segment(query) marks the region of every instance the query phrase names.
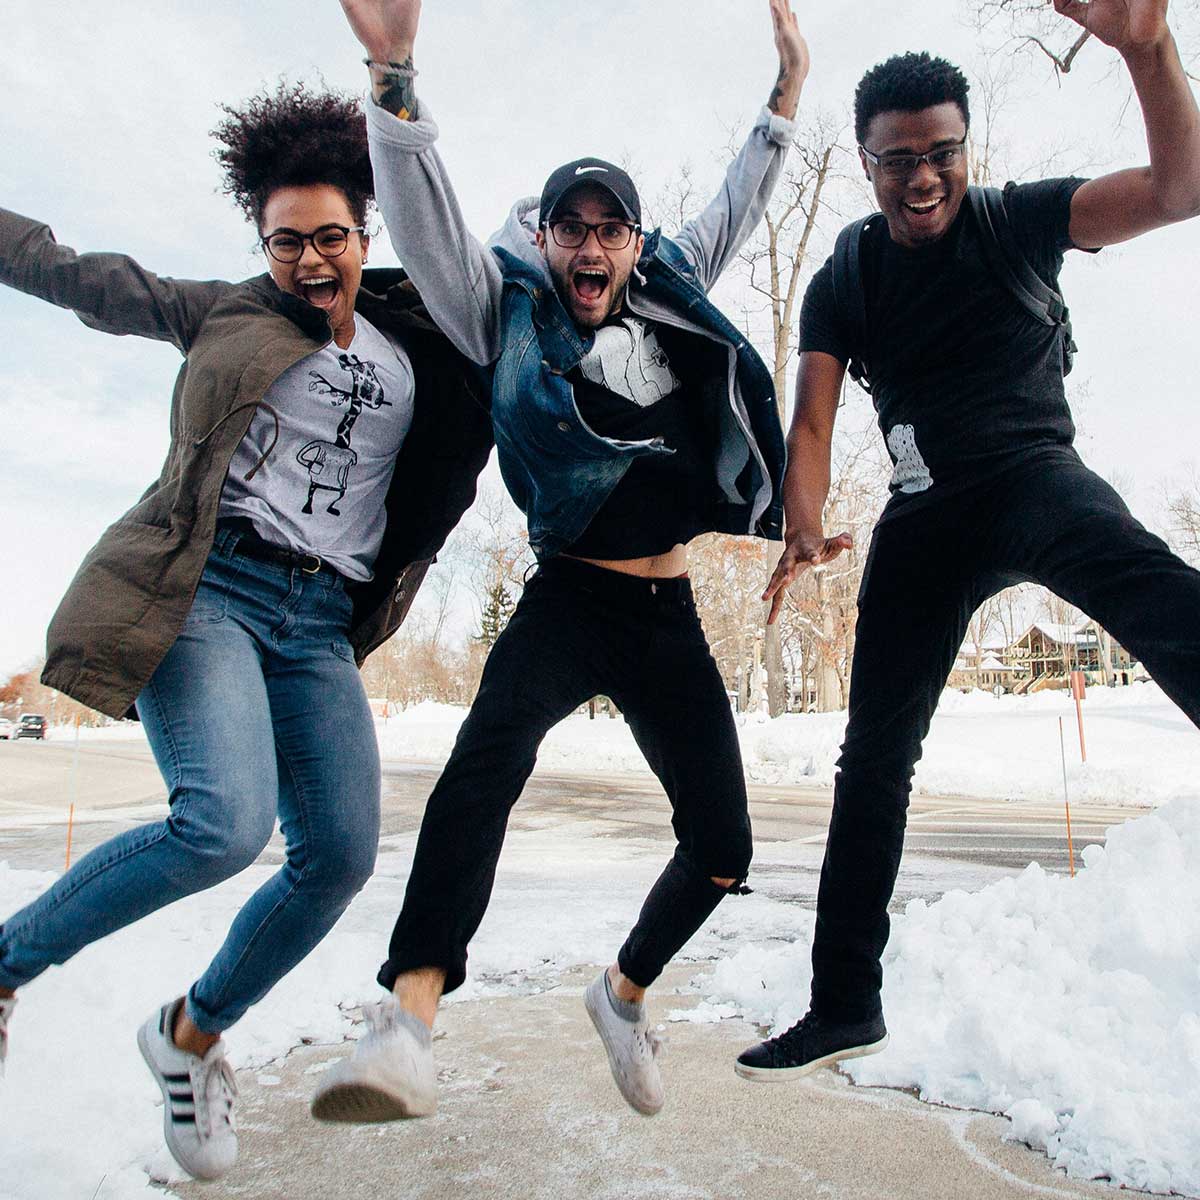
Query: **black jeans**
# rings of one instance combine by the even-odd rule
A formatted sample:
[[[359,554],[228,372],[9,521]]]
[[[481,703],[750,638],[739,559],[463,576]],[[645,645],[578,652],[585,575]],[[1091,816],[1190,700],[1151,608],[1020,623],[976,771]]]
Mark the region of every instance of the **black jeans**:
[[[1038,581],[1094,618],[1143,664],[1176,704],[1200,725],[1200,577],[1136,520],[1116,492],[1066,448],[1031,455],[985,485],[881,522],[875,530],[860,595],[848,717],[820,886],[813,953],[812,1007],[815,1011],[848,1019],[866,1018],[880,1012],[881,958],[889,933],[888,907],[900,862],[912,776],[937,703],[976,607],[1002,587],[1024,580]]]
[[[557,557],[538,568],[487,661],[478,694],[425,811],[404,903],[378,981],[389,990],[402,971],[431,966],[446,969],[446,993],[464,981],[468,945],[486,910],[509,814],[534,766],[538,746],[549,729],[594,695],[605,694],[615,700],[671,802],[677,849],[651,891],[617,960],[624,975],[647,987],[727,894],[711,877],[743,880],[753,851],[737,734],[722,680],[705,641],[686,578],[650,581]]]

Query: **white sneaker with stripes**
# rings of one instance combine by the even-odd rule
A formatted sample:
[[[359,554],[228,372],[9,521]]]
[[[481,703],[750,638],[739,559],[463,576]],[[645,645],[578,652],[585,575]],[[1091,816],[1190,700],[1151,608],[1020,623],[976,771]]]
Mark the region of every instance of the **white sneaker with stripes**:
[[[238,1149],[233,1109],[238,1087],[222,1041],[215,1043],[202,1058],[177,1048],[173,1040],[173,1026],[182,998],[165,1005],[144,1022],[137,1035],[138,1046],[163,1095],[165,1140],[175,1160],[194,1178],[208,1180],[219,1178],[235,1165]]]

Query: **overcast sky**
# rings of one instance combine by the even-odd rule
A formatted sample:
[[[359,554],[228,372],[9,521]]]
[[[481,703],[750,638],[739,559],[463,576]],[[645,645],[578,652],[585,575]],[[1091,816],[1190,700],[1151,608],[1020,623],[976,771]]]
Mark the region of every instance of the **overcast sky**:
[[[284,75],[359,91],[366,73],[336,0],[179,0],[166,6],[119,0],[88,7],[6,0],[5,103],[0,109],[0,205],[45,220],[68,246],[127,252],[161,275],[238,279],[263,270],[252,231],[222,194],[209,135],[222,101],[238,102]],[[419,93],[434,115],[467,218],[482,237],[495,229],[515,197],[536,192],[553,166],[586,153],[627,161],[649,197],[685,162],[706,185],[715,185],[729,127],[746,127],[771,89],[776,63],[766,0],[615,0],[602,6],[546,0],[427,0],[416,55]],[[48,618],[88,546],[156,478],[166,448],[168,403],[179,354],[170,346],[97,334],[42,302],[0,288],[0,437],[6,453],[0,495],[0,678],[40,654]],[[1063,278],[1082,351],[1076,368],[1082,453],[1102,474],[1117,475],[1136,512],[1154,522],[1164,479],[1186,473],[1197,456],[1196,321],[1200,221],[1095,257],[1071,256]],[[1033,60],[1021,66],[1015,100],[1000,120],[1011,172],[1021,175],[1056,149],[1055,173],[1092,173],[1145,160],[1140,115],[1109,52],[1096,44],[1061,86]],[[958,60],[973,78],[987,59],[955,0],[901,6],[884,0],[796,7],[812,50],[813,68],[800,111],[845,111],[861,72],[896,51],[927,48]],[[372,253],[374,263],[395,262],[383,236]]]

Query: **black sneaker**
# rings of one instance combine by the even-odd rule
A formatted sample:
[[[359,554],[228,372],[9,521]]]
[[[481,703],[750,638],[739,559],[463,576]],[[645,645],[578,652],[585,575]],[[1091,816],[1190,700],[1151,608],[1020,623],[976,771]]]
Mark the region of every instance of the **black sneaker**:
[[[753,1081],[784,1081],[801,1077],[841,1060],[874,1054],[884,1049],[889,1039],[882,1015],[861,1022],[833,1022],[809,1012],[786,1032],[749,1048],[739,1056],[735,1065],[736,1074]]]

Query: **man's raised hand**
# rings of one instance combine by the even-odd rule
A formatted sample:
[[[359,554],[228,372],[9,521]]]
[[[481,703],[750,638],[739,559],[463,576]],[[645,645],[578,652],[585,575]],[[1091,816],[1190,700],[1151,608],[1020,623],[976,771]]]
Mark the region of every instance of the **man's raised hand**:
[[[406,63],[411,57],[419,22],[421,0],[340,0],[344,12],[355,36],[363,46],[371,60],[383,63]]]
[[[762,597],[764,601],[771,600],[771,606],[767,620],[768,625],[775,622],[782,606],[786,590],[804,569],[822,565],[834,560],[844,551],[853,547],[853,539],[847,531],[830,538],[824,537],[822,533],[802,532],[788,536],[784,550]]]
[[[798,21],[787,0],[770,0],[770,9],[776,46],[779,54],[779,73],[775,87],[768,101],[771,111],[788,119],[795,119],[801,90],[809,70],[810,61],[808,47],[799,30]]]
[[[1168,33],[1166,16],[1169,0],[1051,0],[1056,11],[1081,26],[1097,39],[1121,53],[1151,48],[1161,42]]]

